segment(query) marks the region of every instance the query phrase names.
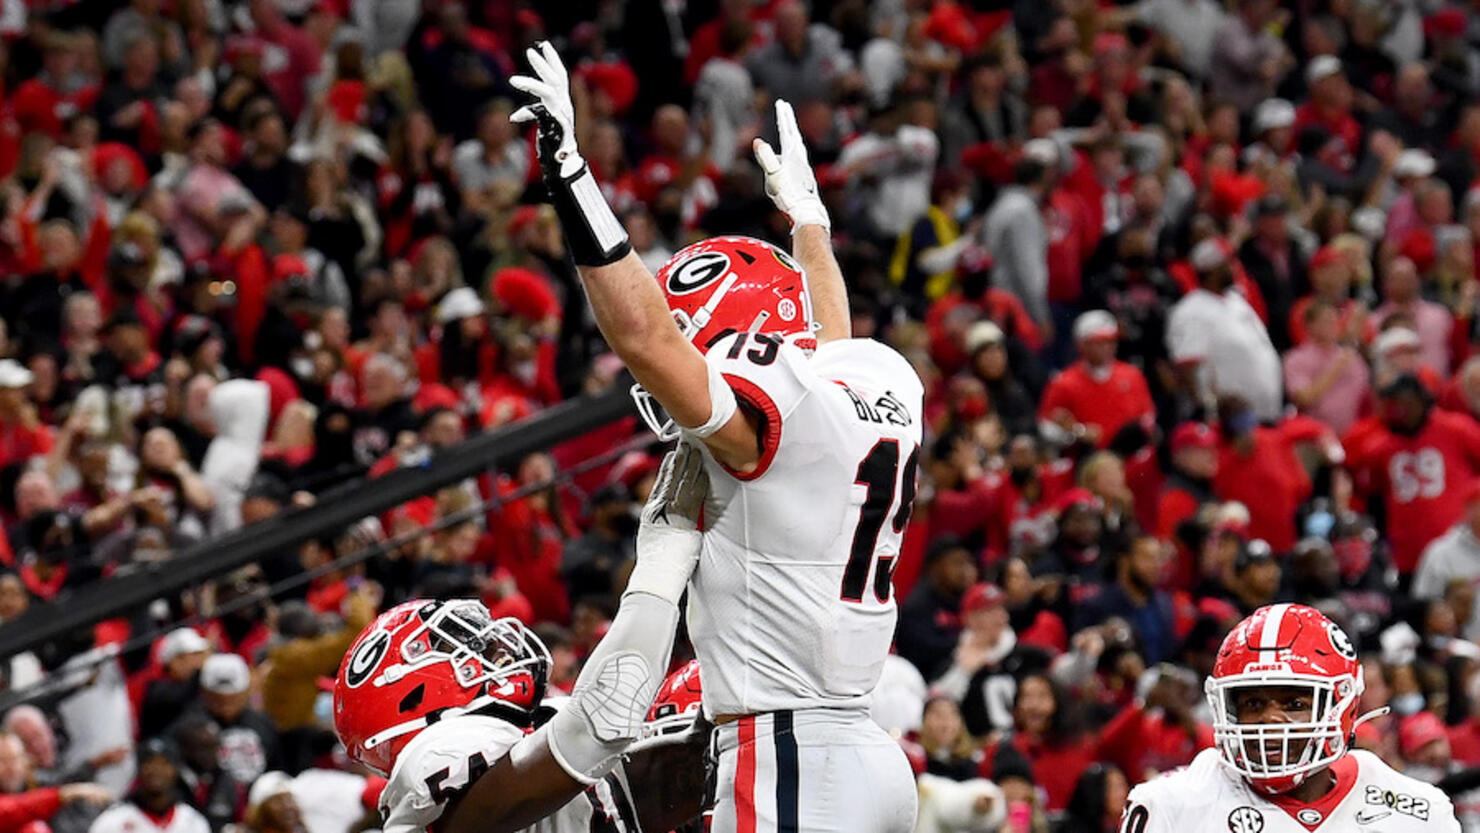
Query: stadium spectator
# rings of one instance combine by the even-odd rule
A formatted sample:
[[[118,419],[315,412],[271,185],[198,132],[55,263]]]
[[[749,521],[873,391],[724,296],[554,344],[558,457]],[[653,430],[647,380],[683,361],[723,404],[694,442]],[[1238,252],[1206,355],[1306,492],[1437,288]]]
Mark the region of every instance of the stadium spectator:
[[[138,749],[139,779],[123,801],[102,813],[91,825],[88,833],[120,833],[140,828],[146,824],[158,826],[152,819],[165,819],[164,828],[172,833],[209,833],[210,827],[205,817],[183,800],[179,788],[179,773],[178,752],[170,741],[156,738],[145,743]]]
[[[221,766],[241,783],[250,783],[258,776],[280,764],[282,754],[277,728],[263,712],[248,707],[251,673],[245,661],[235,654],[214,654],[203,666],[200,673],[200,698],[184,715],[202,714],[215,722],[221,730]]]
[[[1286,353],[1284,359],[1285,389],[1289,399],[1303,412],[1322,422],[1336,432],[1344,434],[1366,410],[1371,397],[1370,370],[1360,355],[1341,334],[1341,312],[1326,300],[1316,300],[1303,308],[1305,341]]]
[[[227,825],[240,821],[244,813],[247,787],[220,767],[220,733],[214,721],[200,715],[185,717],[175,725],[171,736],[180,752],[179,769],[181,790],[187,803],[204,815],[214,833],[220,833]]]
[[[1178,372],[1183,395],[1196,402],[1209,403],[1209,397],[1236,395],[1245,398],[1257,420],[1275,420],[1283,400],[1279,359],[1263,323],[1241,293],[1234,288],[1230,254],[1225,241],[1210,238],[1199,243],[1190,254],[1191,265],[1197,274],[1198,286],[1172,308],[1167,327],[1167,345]],[[1248,5],[1258,5],[1265,0],[1252,0]]]
[[[295,771],[304,769],[314,756],[310,754],[323,730],[316,726],[313,704],[320,693],[318,679],[333,674],[354,638],[372,618],[383,593],[375,584],[363,583],[347,595],[342,606],[343,624],[335,629],[324,629],[317,615],[305,609],[306,616],[288,617],[285,609],[279,616],[277,643],[268,649],[265,658],[269,670],[262,682],[263,702],[266,714],[280,739],[282,751]],[[203,669],[202,681],[209,678]]]
[[[1373,310],[1372,318],[1374,325],[1380,329],[1391,316],[1401,315],[1411,322],[1420,339],[1423,364],[1442,378],[1448,376],[1451,369],[1451,345],[1455,323],[1452,314],[1442,305],[1423,298],[1420,293],[1421,283],[1417,268],[1410,258],[1399,256],[1389,260],[1382,274],[1382,295],[1385,303]]]
[[[1147,663],[1157,663],[1172,653],[1175,640],[1175,626],[1173,606],[1170,596],[1158,589],[1165,557],[1162,541],[1150,536],[1139,536],[1114,553],[1113,572],[1116,581],[1076,605],[1075,632],[1098,625],[1113,616],[1130,622]]]
[[[1047,234],[1041,212],[1042,203],[1052,189],[1054,176],[1049,165],[1039,159],[1026,157],[1015,166],[1012,185],[1003,189],[988,211],[982,229],[982,246],[993,255],[992,284],[1010,292],[1020,299],[1034,323],[1049,332],[1054,332],[1048,305]]]
[[[266,772],[253,782],[248,795],[244,829],[257,833],[308,833],[303,812],[293,792],[293,779],[281,771]]]
[[[904,649],[899,654],[914,664],[927,681],[936,678],[961,634],[960,618],[965,596],[976,580],[977,570],[972,553],[956,537],[944,535],[934,540],[925,555],[922,579],[901,605],[897,640]]]
[[[1054,377],[1042,395],[1039,413],[1045,435],[1076,439],[1103,448],[1128,423],[1154,415],[1154,408],[1145,378],[1139,369],[1115,358],[1119,332],[1115,319],[1104,310],[1093,310],[1080,315],[1074,325],[1074,337],[1079,347],[1081,359]]]
[[[1427,545],[1420,558],[1414,576],[1412,590],[1414,597],[1420,599],[1436,599],[1446,596],[1453,582],[1469,583],[1480,576],[1480,530],[1480,490],[1473,484],[1465,488],[1464,514],[1454,526]],[[1465,638],[1473,640],[1480,635],[1480,606],[1472,606],[1469,617],[1460,621]]]
[[[164,673],[147,684],[139,710],[139,729],[143,737],[157,737],[173,722],[188,704],[195,700],[199,692],[199,674],[211,651],[211,644],[194,629],[183,627],[170,632],[160,642],[156,656]]]
[[[1405,576],[1411,575],[1426,544],[1443,534],[1463,513],[1466,486],[1480,473],[1480,434],[1472,421],[1433,408],[1431,395],[1415,375],[1401,375],[1381,390],[1380,419],[1359,424],[1346,438],[1348,464],[1358,473],[1359,482],[1368,482],[1386,508],[1387,534],[1396,568]],[[1375,472],[1385,473],[1380,480],[1373,477]]]
[[[1024,675],[1047,668],[1050,656],[1043,648],[1019,643],[1005,607],[1006,598],[1001,589],[991,583],[979,583],[968,590],[962,601],[963,628],[958,643],[950,654],[950,665],[934,681],[935,688],[958,702],[967,729],[973,736],[982,737],[1012,726],[1012,702],[1020,680]]]

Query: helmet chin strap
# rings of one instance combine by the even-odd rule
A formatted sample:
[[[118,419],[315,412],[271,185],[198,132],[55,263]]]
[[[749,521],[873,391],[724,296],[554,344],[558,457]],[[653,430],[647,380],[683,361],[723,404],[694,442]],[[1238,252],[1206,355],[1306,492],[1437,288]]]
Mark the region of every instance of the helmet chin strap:
[[[730,271],[705,304],[694,313],[684,334],[691,339],[708,324],[714,312],[723,298],[738,280],[738,273]]]

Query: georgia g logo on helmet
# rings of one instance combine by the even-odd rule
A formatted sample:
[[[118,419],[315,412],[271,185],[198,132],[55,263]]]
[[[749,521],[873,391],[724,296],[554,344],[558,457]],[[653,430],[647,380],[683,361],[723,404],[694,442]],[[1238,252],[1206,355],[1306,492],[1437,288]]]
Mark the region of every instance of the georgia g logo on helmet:
[[[362,642],[351,658],[346,668],[345,681],[350,688],[357,688],[368,680],[378,666],[386,653],[391,641],[391,635],[383,630],[377,632]]]
[[[729,268],[731,262],[728,256],[721,252],[707,251],[697,253],[678,264],[667,275],[667,287],[669,292],[675,294],[685,294],[699,290],[720,279]]]

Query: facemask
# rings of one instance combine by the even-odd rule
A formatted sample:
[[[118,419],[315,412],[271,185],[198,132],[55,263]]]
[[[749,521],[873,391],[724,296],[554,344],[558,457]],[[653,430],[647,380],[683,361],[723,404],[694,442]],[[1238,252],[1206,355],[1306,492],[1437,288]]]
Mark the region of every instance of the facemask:
[[[1423,709],[1425,702],[1424,696],[1417,692],[1413,692],[1396,696],[1389,702],[1394,713],[1401,716],[1409,716],[1417,713]]]
[[[974,210],[973,201],[968,198],[958,202],[954,214],[954,219],[959,223],[964,223],[971,217]]]
[[[531,386],[535,383],[537,375],[537,367],[533,361],[525,361],[514,365],[511,369],[512,375],[522,384],[526,386]]]
[[[1024,468],[1022,469],[1014,468],[1009,470],[1009,477],[1013,485],[1020,488],[1029,483],[1032,479],[1034,472],[1033,468]]]

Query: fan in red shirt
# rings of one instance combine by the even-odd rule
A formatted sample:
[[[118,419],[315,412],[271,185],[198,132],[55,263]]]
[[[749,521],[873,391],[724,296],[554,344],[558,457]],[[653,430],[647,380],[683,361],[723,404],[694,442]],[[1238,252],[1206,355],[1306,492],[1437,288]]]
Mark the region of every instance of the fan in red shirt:
[[[1294,129],[1297,136],[1308,127],[1322,127],[1344,143],[1343,172],[1350,170],[1360,147],[1362,127],[1352,114],[1353,91],[1344,74],[1340,59],[1329,55],[1322,55],[1312,59],[1306,68],[1305,75],[1311,99],[1297,108]]]
[[[1156,512],[1156,535],[1163,540],[1177,542],[1177,555],[1170,572],[1170,586],[1188,590],[1195,584],[1197,568],[1194,555],[1178,533],[1180,526],[1195,515],[1201,506],[1216,499],[1212,486],[1218,471],[1219,457],[1217,432],[1206,424],[1198,422],[1185,422],[1176,427],[1170,436],[1171,469],[1159,494]]]
[[[666,105],[655,111],[652,122],[652,135],[656,148],[640,165],[636,177],[637,197],[657,213],[672,207],[659,205],[659,196],[669,187],[677,188],[680,202],[677,207],[684,227],[692,227],[703,213],[718,201],[716,186],[722,176],[716,165],[704,158],[686,152],[690,124],[687,112],[675,105]]]
[[[1056,500],[1074,487],[1074,463],[1065,459],[1044,463],[1036,436],[1024,434],[1015,437],[1010,441],[1005,459],[1006,472],[988,475],[995,493],[995,499],[988,508],[991,513],[987,522],[987,561],[992,563],[1022,545],[1036,548],[1047,545],[1052,539],[1056,528],[1052,509]]]
[[[1276,554],[1290,552],[1297,540],[1295,518],[1298,507],[1312,492],[1311,480],[1294,451],[1293,437],[1280,428],[1270,428],[1259,425],[1255,415],[1244,400],[1229,396],[1219,403],[1222,439],[1217,473],[1214,480],[1214,490],[1221,501],[1237,501],[1245,505],[1251,514],[1249,536],[1265,540]]]
[[[1056,430],[1079,436],[1103,449],[1125,424],[1149,416],[1154,417],[1154,407],[1145,377],[1137,367],[1115,359],[1118,342],[1118,324],[1111,314],[1102,310],[1092,310],[1079,316],[1075,323],[1074,334],[1082,359],[1065,369],[1050,382],[1041,401],[1039,417],[1050,434]]]
[[[1463,513],[1465,487],[1480,474],[1480,425],[1466,415],[1435,409],[1433,396],[1416,375],[1403,374],[1381,389],[1379,417],[1357,423],[1345,440],[1349,466],[1374,497],[1380,496],[1385,506],[1386,528],[1395,566],[1403,576],[1411,575],[1425,546],[1452,526]]]
[[[13,359],[0,360],[0,466],[26,461],[34,456],[50,453],[53,443],[52,430],[37,420],[34,409],[26,399],[25,389],[33,380],[32,373]]]
[[[42,73],[16,87],[11,102],[15,117],[23,133],[38,131],[57,139],[61,137],[64,123],[74,115],[91,111],[100,90],[99,85],[80,71],[81,45],[75,37],[62,31],[54,31],[47,37]]]

